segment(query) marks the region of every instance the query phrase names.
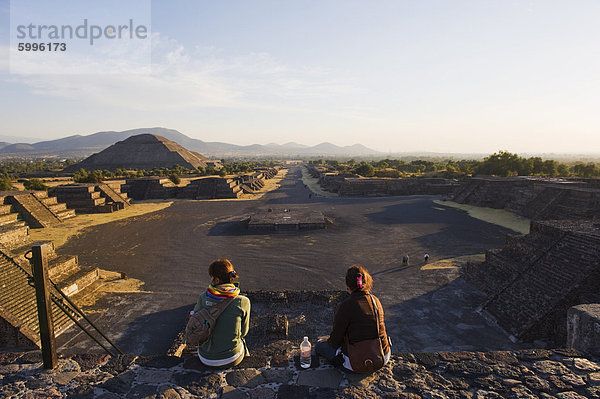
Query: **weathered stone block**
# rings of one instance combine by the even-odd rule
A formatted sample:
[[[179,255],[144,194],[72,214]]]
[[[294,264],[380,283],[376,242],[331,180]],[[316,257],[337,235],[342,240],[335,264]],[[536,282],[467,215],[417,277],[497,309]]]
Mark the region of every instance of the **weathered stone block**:
[[[568,310],[567,319],[567,346],[573,348],[595,355],[600,355],[600,304],[585,304],[572,307]]]

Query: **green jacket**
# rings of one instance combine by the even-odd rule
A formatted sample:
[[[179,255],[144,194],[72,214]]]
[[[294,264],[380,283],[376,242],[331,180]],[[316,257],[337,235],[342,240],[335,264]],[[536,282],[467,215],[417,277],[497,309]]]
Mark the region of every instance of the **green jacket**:
[[[211,336],[205,343],[200,346],[198,350],[200,355],[206,359],[215,360],[226,359],[233,356],[241,350],[244,344],[242,340],[247,334],[249,330],[250,304],[250,300],[246,296],[238,295],[226,309],[221,314],[217,320]],[[208,306],[212,306],[215,301],[211,299],[207,300],[206,293],[202,293],[193,311],[198,311]]]

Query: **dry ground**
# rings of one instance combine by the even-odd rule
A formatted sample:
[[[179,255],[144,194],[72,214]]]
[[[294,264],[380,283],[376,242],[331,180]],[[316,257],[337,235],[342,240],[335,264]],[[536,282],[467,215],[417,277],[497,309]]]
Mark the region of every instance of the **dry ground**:
[[[109,295],[102,295],[90,309],[109,309],[93,316],[126,351],[143,354],[164,353],[183,326],[186,314],[209,282],[207,266],[215,258],[226,257],[232,260],[239,275],[242,290],[317,290],[344,289],[344,272],[349,265],[357,263],[367,267],[374,277],[374,292],[384,303],[388,332],[394,342],[394,352],[410,351],[502,349],[514,347],[502,332],[490,326],[474,311],[483,299],[482,295],[457,277],[461,263],[468,259],[479,258],[486,249],[502,247],[506,234],[514,231],[476,218],[443,202],[433,202],[440,197],[426,196],[370,198],[347,198],[316,196],[301,169],[293,167],[274,189],[253,201],[176,201],[163,209],[83,228],[59,248],[59,253],[79,255],[80,263],[95,265],[114,272],[126,272],[129,278],[142,281],[133,288],[144,292],[120,292],[114,287]],[[320,211],[335,221],[328,229],[285,233],[250,234],[239,221],[258,210],[282,207]],[[75,349],[89,348],[90,344],[74,332],[61,336],[62,344]],[[403,265],[400,260],[405,253],[411,255],[410,265]],[[430,253],[430,263],[423,264],[423,253]],[[112,277],[113,287],[119,285]]]

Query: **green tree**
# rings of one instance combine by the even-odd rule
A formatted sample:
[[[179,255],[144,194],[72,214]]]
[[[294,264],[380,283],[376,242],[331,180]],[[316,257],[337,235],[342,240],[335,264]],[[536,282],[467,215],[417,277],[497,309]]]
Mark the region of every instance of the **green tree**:
[[[354,169],[354,173],[365,177],[372,177],[375,173],[375,168],[370,164],[365,162],[361,162],[358,167]]]
[[[569,174],[569,169],[566,164],[560,163],[557,168],[558,176],[564,177],[568,177],[570,173]]]
[[[556,161],[552,160],[546,160],[545,162],[544,160],[542,171],[545,176],[549,176],[554,177],[558,175],[558,164]]]

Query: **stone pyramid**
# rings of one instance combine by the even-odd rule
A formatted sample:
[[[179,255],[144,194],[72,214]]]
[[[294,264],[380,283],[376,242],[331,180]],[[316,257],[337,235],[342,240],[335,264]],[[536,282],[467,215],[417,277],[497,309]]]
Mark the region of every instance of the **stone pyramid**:
[[[161,136],[150,134],[139,134],[118,142],[98,153],[92,155],[81,162],[65,169],[66,172],[75,172],[82,168],[88,170],[114,170],[118,168],[125,169],[144,169],[148,170],[165,167],[170,168],[177,165],[190,169],[201,167],[206,167],[207,158],[200,154],[186,149],[180,145]]]

